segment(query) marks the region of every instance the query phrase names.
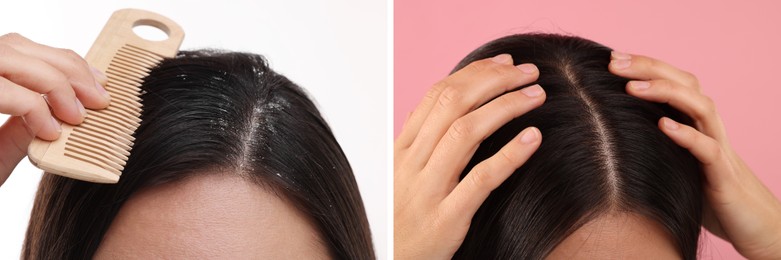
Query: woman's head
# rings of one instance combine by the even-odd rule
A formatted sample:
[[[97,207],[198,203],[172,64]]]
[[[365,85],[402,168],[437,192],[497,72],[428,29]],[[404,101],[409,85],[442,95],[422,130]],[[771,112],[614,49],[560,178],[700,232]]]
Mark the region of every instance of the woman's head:
[[[589,254],[593,257],[620,256],[625,258],[649,249],[647,256],[679,256],[689,260],[696,257],[701,218],[701,182],[698,163],[688,152],[671,141],[657,127],[657,122],[663,115],[686,123],[689,119],[666,105],[649,103],[628,95],[624,90],[628,80],[608,72],[611,49],[594,42],[577,37],[543,34],[522,34],[501,38],[486,44],[471,53],[456,66],[455,71],[474,61],[506,53],[511,54],[516,64],[533,62],[539,69],[540,75],[537,81],[546,92],[547,99],[541,107],[513,120],[482,142],[462,176],[469,172],[473,166],[489,157],[526,127],[535,126],[541,130],[544,139],[536,153],[489,197],[474,217],[465,241],[454,258],[483,259],[539,259],[547,256],[571,258],[575,254]]]
[[[331,257],[345,259],[366,259],[374,257],[368,224],[359,192],[348,161],[316,107],[300,88],[283,76],[271,70],[260,55],[211,51],[189,51],[164,61],[151,71],[142,85],[144,110],[141,125],[136,132],[136,143],[118,184],[111,185],[87,183],[48,174],[43,177],[37,194],[23,253],[26,258],[91,258],[97,251],[99,256],[120,256],[126,251],[141,249],[144,253],[189,252],[212,253],[225,256],[225,252],[276,253],[266,256],[280,256]],[[130,252],[137,256],[141,251]]]

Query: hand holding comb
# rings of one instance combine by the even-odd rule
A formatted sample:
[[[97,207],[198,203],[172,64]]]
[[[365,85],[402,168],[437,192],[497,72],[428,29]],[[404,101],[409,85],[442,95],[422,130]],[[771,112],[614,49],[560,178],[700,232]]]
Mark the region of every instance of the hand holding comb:
[[[87,110],[87,116],[83,123],[77,126],[61,123],[62,133],[58,140],[50,142],[36,138],[29,146],[28,155],[33,164],[47,172],[85,181],[101,183],[117,183],[130,154],[134,140],[133,135],[141,121],[141,85],[144,77],[148,75],[149,71],[165,58],[175,57],[184,36],[182,28],[169,19],[158,14],[138,9],[124,9],[114,12],[87,54],[85,59],[91,65],[106,74],[108,78],[106,89],[112,98],[108,108],[100,110]],[[167,39],[160,41],[151,41],[141,38],[133,32],[133,26],[146,25],[156,27],[168,35]]]

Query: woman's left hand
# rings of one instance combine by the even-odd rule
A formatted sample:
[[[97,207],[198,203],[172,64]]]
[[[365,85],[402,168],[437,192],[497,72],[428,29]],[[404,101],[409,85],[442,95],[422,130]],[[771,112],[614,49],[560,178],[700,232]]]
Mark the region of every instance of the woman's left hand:
[[[732,243],[739,253],[750,259],[781,259],[781,203],[761,182],[731,147],[722,121],[712,100],[703,94],[699,82],[695,76],[663,62],[644,56],[613,52],[609,70],[617,75],[632,79],[638,79],[629,82],[626,89],[629,94],[648,101],[666,103],[691,117],[694,121],[693,126],[684,125],[667,118],[660,119],[659,128],[677,144],[689,150],[701,163],[705,179],[704,188],[706,203],[703,213],[703,225],[711,232]]]

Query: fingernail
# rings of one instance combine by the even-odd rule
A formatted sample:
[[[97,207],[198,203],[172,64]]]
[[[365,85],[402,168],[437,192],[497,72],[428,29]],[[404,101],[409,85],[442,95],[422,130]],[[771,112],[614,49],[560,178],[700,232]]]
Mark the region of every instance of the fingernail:
[[[101,71],[94,67],[90,66],[90,68],[92,72],[95,77],[96,78],[95,83],[96,88],[101,95],[108,99],[110,99],[110,95],[106,90],[101,84],[100,82],[107,82],[108,80],[107,76]]]
[[[537,97],[543,94],[545,92],[544,91],[539,84],[537,84],[521,89],[521,91],[522,93],[529,97]]]
[[[490,59],[492,60],[492,61],[496,63],[505,64],[512,60],[512,56],[508,54],[500,54]]]
[[[77,106],[82,117],[86,117],[87,116],[86,111],[83,105],[79,99],[75,99],[77,100],[75,102]]]
[[[631,65],[631,61],[629,60],[612,60],[610,63],[614,68],[619,69],[623,69],[627,68]]]
[[[101,95],[108,99],[110,99],[110,95],[106,90],[100,83],[96,81],[95,84],[96,84],[96,88]]]
[[[53,117],[51,117],[51,122],[52,124],[55,128],[57,132],[62,132],[62,130],[59,122]]]
[[[525,144],[530,144],[536,141],[538,138],[537,130],[534,128],[529,128],[522,134],[521,138],[521,142]]]
[[[665,117],[665,118],[662,119],[663,123],[664,127],[671,130],[676,130],[680,128],[679,124],[671,119]]]
[[[90,68],[94,76],[100,80],[104,81],[107,80],[107,76],[101,71],[94,67],[90,66]]]
[[[648,82],[644,81],[630,81],[629,84],[630,87],[636,90],[643,90],[647,89],[652,85]]]
[[[631,55],[629,55],[629,54],[617,51],[613,51],[611,52],[611,56],[613,59],[620,60],[629,60],[631,59]]]
[[[51,104],[48,99],[48,95],[45,94],[41,94],[41,96],[47,104],[47,105],[51,106]]]
[[[527,74],[531,74],[535,72],[537,69],[535,65],[526,63],[528,64],[521,64],[516,66],[518,69]]]

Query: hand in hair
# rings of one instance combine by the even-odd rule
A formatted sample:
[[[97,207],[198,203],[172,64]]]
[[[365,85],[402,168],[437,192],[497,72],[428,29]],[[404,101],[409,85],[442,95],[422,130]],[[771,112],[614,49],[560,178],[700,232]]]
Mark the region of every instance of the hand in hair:
[[[61,128],[51,113],[58,119],[70,124],[81,124],[86,114],[84,108],[101,109],[109,105],[110,97],[101,85],[107,82],[106,76],[91,67],[77,54],[70,50],[53,48],[36,43],[18,34],[10,33],[0,37],[0,90],[0,114],[7,114],[11,116],[0,128],[0,186],[6,180],[16,166],[27,154],[27,148],[34,137],[52,141],[60,137]]]
[[[781,203],[761,182],[731,147],[728,140],[724,126],[712,100],[704,95],[695,76],[665,63],[648,57],[614,52],[608,69],[616,75],[639,80],[629,82],[626,89],[629,94],[648,101],[666,103],[694,118],[694,126],[683,125],[668,118],[660,118],[658,127],[675,142],[688,150],[701,162],[706,180],[704,186],[706,202],[703,224],[708,230],[720,237],[731,242],[738,252],[750,259],[781,259]]]
[[[406,122],[394,145],[394,191],[395,205],[394,209],[395,259],[450,259],[464,240],[473,216],[488,195],[526,161],[539,146],[542,138],[538,129],[531,127],[525,129],[493,156],[475,166],[460,183],[459,177],[480,143],[499,128],[511,120],[541,105],[545,99],[545,93],[537,84],[516,91],[512,90],[535,81],[539,75],[536,66],[529,64],[514,66],[511,55],[503,54],[492,58],[474,62],[434,85]]]

